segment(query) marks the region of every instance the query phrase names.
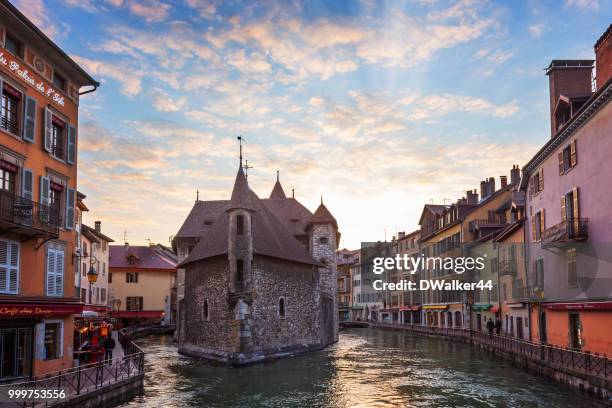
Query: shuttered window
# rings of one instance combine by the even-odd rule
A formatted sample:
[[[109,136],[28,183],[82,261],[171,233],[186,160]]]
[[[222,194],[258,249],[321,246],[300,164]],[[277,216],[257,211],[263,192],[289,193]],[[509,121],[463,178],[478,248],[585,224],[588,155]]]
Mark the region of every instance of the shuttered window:
[[[64,250],[53,246],[49,246],[47,252],[46,285],[47,283],[47,296],[63,296],[64,276]]]
[[[19,257],[20,245],[18,242],[2,239],[0,239],[0,293],[9,294],[18,294],[19,278]]]

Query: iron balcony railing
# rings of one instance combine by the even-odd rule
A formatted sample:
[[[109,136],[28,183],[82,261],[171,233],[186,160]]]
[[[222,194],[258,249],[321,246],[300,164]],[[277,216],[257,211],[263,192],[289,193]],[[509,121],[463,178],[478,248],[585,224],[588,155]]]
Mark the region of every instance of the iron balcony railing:
[[[58,235],[62,219],[58,211],[53,210],[50,206],[44,205],[33,201],[6,190],[0,190],[0,223],[9,224],[12,230],[19,234],[31,236],[40,235]]]
[[[504,276],[508,275],[511,276],[515,276],[517,272],[517,260],[515,259],[511,259],[509,260],[504,260],[499,262],[498,267],[499,274],[500,276]]]
[[[588,218],[576,218],[572,217],[545,230],[542,235],[541,240],[543,245],[573,241],[584,241],[588,239]]]
[[[519,286],[521,287],[513,287],[512,290],[512,297],[514,300],[525,301],[530,299],[530,292],[529,287],[523,286]]]
[[[14,134],[18,134],[19,129],[18,124],[16,121],[11,120],[5,116],[0,117],[0,128],[7,130],[12,133]]]

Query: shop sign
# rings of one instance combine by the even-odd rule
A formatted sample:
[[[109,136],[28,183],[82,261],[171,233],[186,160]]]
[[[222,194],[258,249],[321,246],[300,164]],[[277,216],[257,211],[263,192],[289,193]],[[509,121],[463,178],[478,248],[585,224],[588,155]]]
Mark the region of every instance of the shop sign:
[[[40,93],[48,98],[58,105],[64,108],[65,102],[64,97],[53,88],[51,86],[47,87],[44,81],[43,81],[33,74],[29,72],[27,68],[23,67],[15,60],[10,56],[4,52],[0,51],[0,64],[12,72],[25,83],[29,85]]]
[[[50,305],[35,306],[25,305],[10,305],[8,306],[0,306],[0,317],[24,317],[47,316],[59,314],[64,314],[79,313],[81,309],[81,306],[63,305],[58,306]]]

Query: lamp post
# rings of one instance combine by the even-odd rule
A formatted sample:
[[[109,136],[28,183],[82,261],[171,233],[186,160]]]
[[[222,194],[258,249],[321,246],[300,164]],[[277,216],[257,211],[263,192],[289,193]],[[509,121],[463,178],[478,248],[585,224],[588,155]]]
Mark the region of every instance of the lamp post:
[[[98,272],[95,270],[93,262],[90,264],[90,268],[87,273],[87,277],[90,284],[89,289],[89,304],[92,304],[92,299],[91,301],[92,293],[92,284],[96,283],[98,276]]]

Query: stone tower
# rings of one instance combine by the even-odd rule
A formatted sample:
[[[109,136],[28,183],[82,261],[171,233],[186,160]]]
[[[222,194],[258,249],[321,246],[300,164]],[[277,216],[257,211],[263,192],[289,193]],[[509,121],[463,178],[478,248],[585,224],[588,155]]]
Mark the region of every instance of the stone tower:
[[[240,165],[227,211],[228,215],[228,258],[229,268],[228,291],[230,295],[229,300],[229,307],[233,309],[236,322],[236,339],[240,350],[248,350],[250,337],[250,305],[252,304],[251,291],[252,282],[253,246],[252,217],[254,211],[246,178],[243,171],[242,165]]]
[[[339,234],[336,220],[321,200],[321,203],[313,215],[309,223],[310,241],[310,252],[313,258],[325,266],[319,268],[321,299],[321,317],[322,339],[323,344],[326,345],[338,341],[338,330],[339,326],[338,303],[337,295],[338,285],[337,280],[338,276],[335,255],[338,246]]]

